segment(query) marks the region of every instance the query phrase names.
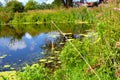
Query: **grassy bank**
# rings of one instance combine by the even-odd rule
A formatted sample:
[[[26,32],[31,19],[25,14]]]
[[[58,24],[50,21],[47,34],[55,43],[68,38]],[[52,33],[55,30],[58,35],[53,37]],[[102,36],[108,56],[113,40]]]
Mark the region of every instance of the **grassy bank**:
[[[68,23],[69,22],[73,22],[78,21],[87,22],[93,25],[94,27],[94,31],[97,35],[97,39],[94,39],[95,36],[93,35],[86,37],[80,41],[78,40],[74,40],[70,42],[68,40],[65,45],[61,52],[57,55],[59,60],[61,61],[61,65],[59,66],[54,70],[53,69],[49,67],[45,67],[45,65],[43,64],[35,64],[31,66],[27,65],[23,70],[22,72],[18,72],[17,75],[19,80],[120,80],[120,56],[119,52],[120,52],[119,46],[115,43],[120,41],[120,16],[120,11],[118,10],[114,10],[115,6],[116,5],[104,5],[99,7],[91,8],[85,8],[85,7],[78,9],[72,9],[52,12],[44,14],[43,13],[31,12],[19,14],[15,14],[20,16],[18,16],[18,18],[14,16],[13,21],[12,19],[9,23],[13,24],[12,23],[37,22],[50,22],[51,20],[55,22],[57,26],[57,22],[64,22]]]
[[[0,13],[3,14],[7,15],[5,16],[1,16],[1,21],[0,19],[1,24],[36,24],[47,23],[51,23],[51,20],[57,23],[86,23],[91,22],[89,23],[95,22],[92,20],[95,20],[95,14],[91,14],[87,8],[83,7],[81,9],[77,8],[79,9],[71,9],[73,8],[66,10],[68,9],[56,10],[46,10],[40,11],[42,10],[35,11],[35,10],[22,13]]]
[[[72,11],[75,14],[76,18],[71,19],[72,21],[77,20],[84,21],[88,21],[88,22],[93,24],[95,33],[99,34],[98,35],[97,39],[93,40],[94,36],[92,34],[92,38],[90,37],[85,37],[82,41],[74,40],[71,42],[67,42],[60,54],[59,53],[58,58],[61,62],[62,63],[60,67],[54,71],[52,71],[52,69],[48,67],[42,67],[41,69],[41,65],[38,64],[39,67],[36,70],[36,67],[32,67],[28,66],[23,72],[21,72],[18,74],[19,78],[26,80],[35,80],[39,79],[50,80],[119,80],[120,75],[119,70],[120,67],[119,50],[116,45],[116,42],[119,42],[120,38],[120,34],[119,36],[120,30],[120,21],[119,23],[120,16],[118,16],[120,13],[119,11],[112,9],[115,7],[111,5],[106,7],[105,8],[106,5],[101,6],[96,8],[92,8],[72,9],[65,12],[64,13],[68,14]],[[81,14],[82,16],[82,17],[80,16]],[[70,16],[71,17],[74,15]],[[70,44],[72,43],[73,45]]]

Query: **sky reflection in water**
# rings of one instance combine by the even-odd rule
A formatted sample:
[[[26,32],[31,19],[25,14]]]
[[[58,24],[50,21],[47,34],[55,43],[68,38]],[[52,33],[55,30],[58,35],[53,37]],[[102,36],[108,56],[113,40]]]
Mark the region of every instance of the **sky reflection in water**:
[[[55,39],[55,37],[59,36],[59,33],[57,32],[51,32],[47,33],[42,33],[36,36],[32,37],[29,33],[25,33],[25,35],[21,38],[23,39],[17,40],[19,39],[14,39],[11,37],[1,37],[0,40],[0,56],[6,55],[8,55],[3,58],[0,58],[0,67],[3,67],[4,65],[8,65],[8,64],[12,66],[10,67],[14,67],[18,66],[17,67],[21,66],[26,63],[31,63],[42,57],[44,57],[44,55],[40,53],[44,50],[40,47],[42,46],[47,42]],[[53,37],[53,34],[57,34],[55,35]]]

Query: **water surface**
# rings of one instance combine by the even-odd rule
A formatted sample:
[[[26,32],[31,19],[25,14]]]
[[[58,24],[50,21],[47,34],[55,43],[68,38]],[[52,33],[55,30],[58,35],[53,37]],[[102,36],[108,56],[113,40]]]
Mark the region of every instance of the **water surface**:
[[[41,58],[45,57],[47,55],[43,54],[42,53],[46,50],[44,49],[48,49],[48,52],[50,52],[49,49],[50,51],[49,47],[43,45],[50,43],[48,42],[55,42],[58,37],[60,37],[60,33],[59,32],[54,26],[55,25],[47,24],[42,24],[40,25],[23,25],[5,26],[0,26],[0,71],[3,71],[13,69],[13,68],[17,70],[21,69],[22,66],[25,66],[25,64],[31,64],[36,62]],[[90,28],[89,26],[77,24],[62,24],[57,26],[64,32],[77,34],[82,33],[84,33],[85,30],[83,29],[87,29]],[[45,48],[42,47],[44,46]]]

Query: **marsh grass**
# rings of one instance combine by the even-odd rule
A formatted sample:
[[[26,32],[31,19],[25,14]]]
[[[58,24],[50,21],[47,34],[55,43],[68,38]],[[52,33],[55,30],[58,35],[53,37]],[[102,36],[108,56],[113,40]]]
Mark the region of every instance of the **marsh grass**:
[[[120,80],[119,78],[120,72],[119,74],[120,58],[120,50],[115,47],[116,42],[120,41],[120,20],[119,22],[120,16],[120,11],[114,10],[114,7],[118,7],[119,4],[112,4],[112,1],[111,3],[104,5],[106,4],[102,4],[98,7],[90,8],[85,8],[85,7],[74,9],[55,11],[51,13],[51,11],[44,14],[42,13],[37,13],[29,14],[32,12],[24,13],[26,14],[22,17],[20,17],[21,21],[30,22],[49,22],[52,20],[57,23],[62,22],[66,23],[71,22],[79,21],[83,22],[87,22],[95,27],[93,28],[92,28],[98,35],[98,39],[94,40],[96,41],[91,42],[91,39],[88,37],[83,38],[81,41],[77,40],[73,40],[71,43],[77,48],[80,53],[80,54],[77,52],[69,42],[67,42],[59,55],[58,58],[62,63],[60,66],[60,68],[51,73],[51,71],[50,69],[45,67],[42,65],[38,64],[35,66],[31,66],[27,65],[25,69],[17,74],[18,78],[18,79],[23,80],[98,80],[98,77],[94,74],[93,69],[98,76],[99,76],[100,80]],[[10,22],[13,23],[16,21],[15,18]],[[85,59],[89,64],[90,66],[87,65],[84,60]],[[81,54],[84,58],[84,59],[81,56]]]
[[[75,47],[79,50],[80,54],[76,52],[73,48],[69,42],[68,41],[59,55],[59,57],[58,57],[62,63],[61,66],[61,68],[55,71],[54,72],[50,78],[52,80],[98,80],[98,79],[91,69],[93,69],[100,78],[102,80],[119,80],[119,76],[120,74],[118,71],[118,67],[120,64],[119,54],[119,50],[115,48],[115,46],[116,42],[120,40],[120,34],[119,36],[120,31],[119,24],[120,26],[119,19],[120,19],[118,15],[120,14],[120,12],[118,11],[114,11],[114,5],[108,5],[110,4],[104,5],[102,4],[101,6],[96,8],[96,7],[92,9],[87,8],[75,9],[71,9],[67,11],[63,11],[53,16],[59,15],[57,18],[57,22],[62,21],[61,19],[65,19],[67,21],[73,21],[75,20],[86,21],[92,24],[95,26],[94,29],[98,35],[99,40],[95,43],[90,41],[90,38],[85,38],[81,41],[77,40],[73,40],[72,43]],[[91,66],[90,68],[85,62],[80,55],[81,54],[85,59]],[[42,68],[40,69],[45,69],[43,68]],[[60,18],[59,17],[60,15]]]

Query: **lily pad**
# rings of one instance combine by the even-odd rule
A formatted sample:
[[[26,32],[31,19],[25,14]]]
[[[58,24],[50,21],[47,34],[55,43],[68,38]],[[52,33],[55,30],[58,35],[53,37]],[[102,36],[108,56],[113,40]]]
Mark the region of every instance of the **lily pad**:
[[[1,56],[0,55],[0,59],[2,59],[6,57],[8,55],[5,54]]]
[[[60,53],[60,51],[54,51],[54,53]]]
[[[14,70],[16,68],[10,67],[11,70]]]
[[[55,61],[51,60],[48,60],[47,64],[48,63],[51,63]]]
[[[4,68],[9,68],[11,66],[9,65],[4,65]]]
[[[53,59],[52,60],[57,58],[55,57],[49,57],[49,59]]]
[[[71,41],[75,39],[67,39],[67,41]]]
[[[66,44],[62,42],[58,44],[62,45],[64,44]]]
[[[61,61],[56,62],[60,64],[61,64]]]
[[[38,61],[42,62],[46,62],[48,60],[46,59],[41,59]]]

